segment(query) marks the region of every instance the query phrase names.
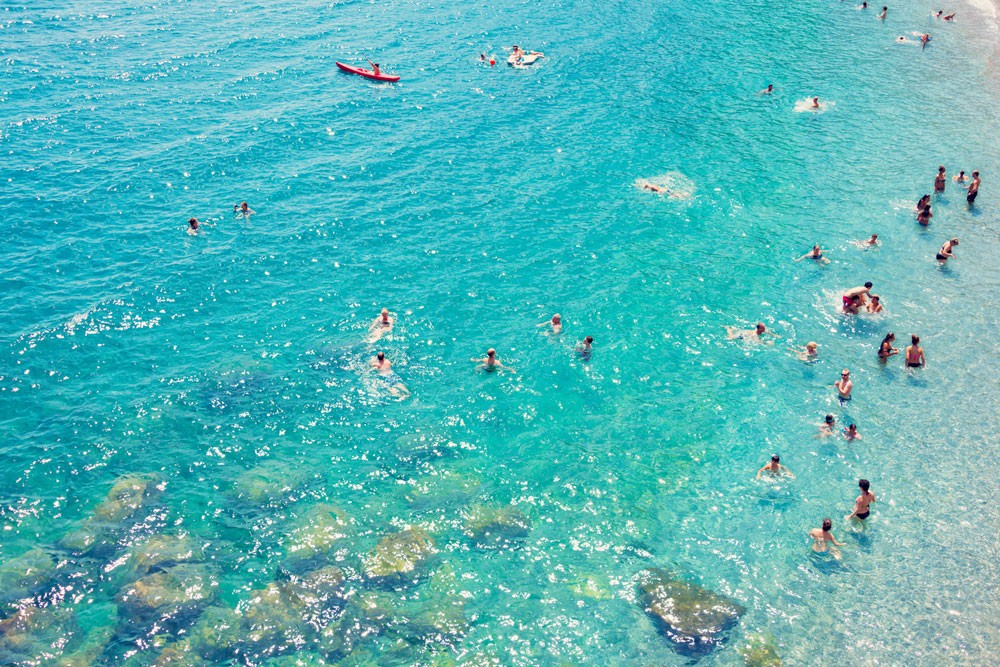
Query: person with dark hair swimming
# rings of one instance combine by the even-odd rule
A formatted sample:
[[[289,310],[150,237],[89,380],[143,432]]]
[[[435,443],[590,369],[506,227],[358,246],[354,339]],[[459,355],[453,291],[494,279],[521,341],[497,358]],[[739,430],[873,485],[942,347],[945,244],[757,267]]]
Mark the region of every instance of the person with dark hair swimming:
[[[921,211],[917,214],[916,219],[918,223],[924,226],[928,226],[933,215],[930,204],[926,204]]]
[[[585,360],[589,360],[591,356],[592,352],[593,337],[588,335],[583,340],[577,347],[576,351],[579,356]]]
[[[866,479],[860,479],[858,483],[861,493],[856,499],[855,505],[852,513],[844,518],[848,520],[854,519],[863,521],[870,516],[870,504],[877,501],[874,494],[870,492],[870,482]]]
[[[756,475],[756,479],[760,479],[762,474],[766,472],[775,477],[785,475],[794,478],[794,474],[785,466],[780,463],[780,457],[776,454],[774,454],[768,463],[759,470]]]
[[[824,256],[819,244],[814,244],[812,250],[794,261],[800,261],[804,259],[812,259],[822,263],[829,263],[829,259]]]
[[[824,419],[824,421],[819,427],[819,433],[814,437],[819,438],[831,437],[835,435],[834,430],[836,423],[835,417],[831,414],[827,414]]]

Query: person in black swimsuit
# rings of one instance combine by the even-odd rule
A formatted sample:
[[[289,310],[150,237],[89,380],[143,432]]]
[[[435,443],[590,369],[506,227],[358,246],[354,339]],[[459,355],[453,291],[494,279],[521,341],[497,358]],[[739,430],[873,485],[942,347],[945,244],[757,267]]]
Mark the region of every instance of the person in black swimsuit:
[[[945,261],[954,257],[952,250],[954,246],[959,245],[959,239],[955,238],[945,241],[935,258],[940,261]]]
[[[845,518],[863,520],[867,519],[870,515],[870,504],[876,501],[875,495],[869,491],[870,485],[868,479],[860,479],[858,483],[861,493],[856,500],[854,510]]]

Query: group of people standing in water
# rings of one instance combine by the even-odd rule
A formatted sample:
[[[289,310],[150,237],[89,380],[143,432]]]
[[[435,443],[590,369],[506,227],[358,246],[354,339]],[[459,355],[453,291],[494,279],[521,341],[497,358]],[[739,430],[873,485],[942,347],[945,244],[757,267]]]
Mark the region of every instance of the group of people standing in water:
[[[872,293],[873,283],[869,281],[858,287],[847,290],[842,296],[842,312],[846,315],[857,315],[864,309],[871,314],[884,310],[879,296]],[[839,560],[841,554],[837,548],[846,545],[836,539],[832,532],[832,519],[824,518],[820,527],[811,529],[808,534],[813,541],[812,550],[818,553],[828,553]],[[861,478],[858,482],[860,494],[855,500],[854,510],[844,518],[862,524],[871,514],[870,506],[876,499],[870,488],[870,481]],[[926,357],[918,335],[912,333],[910,343],[902,354],[904,367],[914,369],[926,367]],[[970,179],[963,170],[951,180],[966,190],[966,201],[971,208],[977,198],[981,182],[979,171],[973,171]],[[761,342],[765,333],[774,336],[763,323],[758,323],[754,330],[740,330],[727,326],[728,338]],[[844,368],[839,380],[833,384],[842,407],[852,400],[853,383],[849,369]],[[894,346],[896,334],[889,331],[882,340],[876,353],[879,361],[884,364],[893,356],[900,354],[900,350]],[[780,457],[775,453],[768,464],[757,471],[757,480],[764,475],[794,477],[790,470],[780,463]],[[921,225],[928,225],[932,216],[930,208],[931,194],[926,194],[919,200],[916,208],[917,220]],[[944,262],[953,257],[953,248],[959,244],[959,238],[951,238],[944,243],[936,256],[937,261]],[[947,169],[941,165],[934,179],[934,193],[943,194],[947,184]],[[836,418],[829,413],[820,427],[819,437],[835,436]],[[810,341],[797,355],[807,363],[818,358],[818,345]],[[816,243],[809,252],[794,261],[811,259],[819,263],[830,263]],[[844,438],[851,441],[861,438],[854,423],[842,430]],[[860,247],[869,248],[879,244],[878,234],[873,234],[869,239],[853,242]]]

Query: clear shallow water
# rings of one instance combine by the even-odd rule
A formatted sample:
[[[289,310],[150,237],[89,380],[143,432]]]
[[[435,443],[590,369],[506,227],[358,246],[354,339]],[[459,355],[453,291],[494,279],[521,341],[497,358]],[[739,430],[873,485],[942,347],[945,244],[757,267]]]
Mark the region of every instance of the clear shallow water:
[[[256,592],[283,575],[294,528],[320,503],[339,507],[348,524],[335,552],[353,598],[368,590],[362,559],[384,535],[422,525],[437,543],[426,581],[396,594],[412,613],[463,602],[467,628],[446,638],[415,638],[398,629],[367,641],[352,658],[387,664],[481,663],[489,655],[506,664],[684,664],[636,604],[636,574],[666,564],[748,608],[728,642],[701,664],[740,665],[738,646],[752,633],[772,634],[785,664],[985,664],[997,648],[997,412],[990,340],[997,329],[996,208],[996,80],[990,63],[995,30],[970,8],[950,27],[926,19],[927,6],[894,8],[886,26],[840,3],[782,7],[764,3],[707,5],[505,4],[482,8],[414,3],[246,6],[169,3],[6,8],[2,15],[4,273],[0,293],[3,561],[40,546],[60,564],[42,601],[77,618],[33,639],[4,659],[39,665],[94,644],[82,663],[151,665],[179,629],[114,621],[126,550],[156,534],[186,535],[205,547],[216,607],[248,613]],[[58,544],[86,521],[121,474],[155,473],[161,490],[130,523],[106,527],[115,546],[84,558]],[[514,503],[530,518],[530,534],[510,550],[477,549],[463,530],[473,506]],[[927,190],[938,163],[984,174],[983,195],[971,212],[953,185],[936,203],[932,227],[918,230],[908,207]],[[397,402],[367,372],[366,326],[384,304],[399,314],[398,327],[382,344],[413,397]],[[878,365],[873,352],[887,330],[920,333],[930,364],[921,374]],[[838,291],[871,279],[887,305],[885,316],[846,321],[834,312]],[[812,562],[804,534],[824,516],[835,517],[835,534],[849,543],[839,568]],[[536,70],[484,69],[476,57],[514,42],[547,53]],[[871,479],[879,500],[867,534],[852,536],[844,524],[860,475]],[[773,348],[748,348],[725,340],[724,326],[761,319],[783,337]],[[696,185],[690,202],[642,193],[633,181],[679,171]],[[339,74],[333,61],[360,62],[366,53],[405,79],[390,87]],[[859,424],[861,442],[812,438],[826,411]],[[776,450],[798,478],[777,487],[752,481],[754,472]],[[517,374],[480,375],[469,360],[492,345]],[[843,366],[853,369],[856,398],[846,411],[836,406],[830,386]],[[243,649],[239,661],[257,664],[295,642],[279,638]],[[835,103],[825,114],[794,113],[794,103],[814,93]],[[960,236],[957,260],[939,269],[932,254],[947,237]],[[785,348],[819,341],[822,361],[806,367]],[[925,52],[892,39],[926,27],[936,39]],[[829,250],[830,266],[792,262],[815,242]],[[560,311],[567,333],[552,340],[534,326]],[[248,499],[247,473],[284,482]],[[571,350],[587,333],[595,337],[595,356],[585,365]],[[870,253],[849,245],[875,230],[886,243]],[[183,232],[191,214],[215,223],[194,239]],[[259,212],[246,223],[228,212],[241,199]],[[771,99],[754,95],[770,81],[779,89]]]

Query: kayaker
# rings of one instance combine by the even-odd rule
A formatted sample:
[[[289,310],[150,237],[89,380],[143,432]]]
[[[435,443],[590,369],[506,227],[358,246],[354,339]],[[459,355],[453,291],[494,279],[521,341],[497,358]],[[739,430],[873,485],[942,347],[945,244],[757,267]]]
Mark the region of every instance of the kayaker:
[[[380,75],[380,68],[378,63],[375,63],[371,61],[372,60],[366,58],[371,65],[373,69],[373,73],[377,76],[378,75]]]

